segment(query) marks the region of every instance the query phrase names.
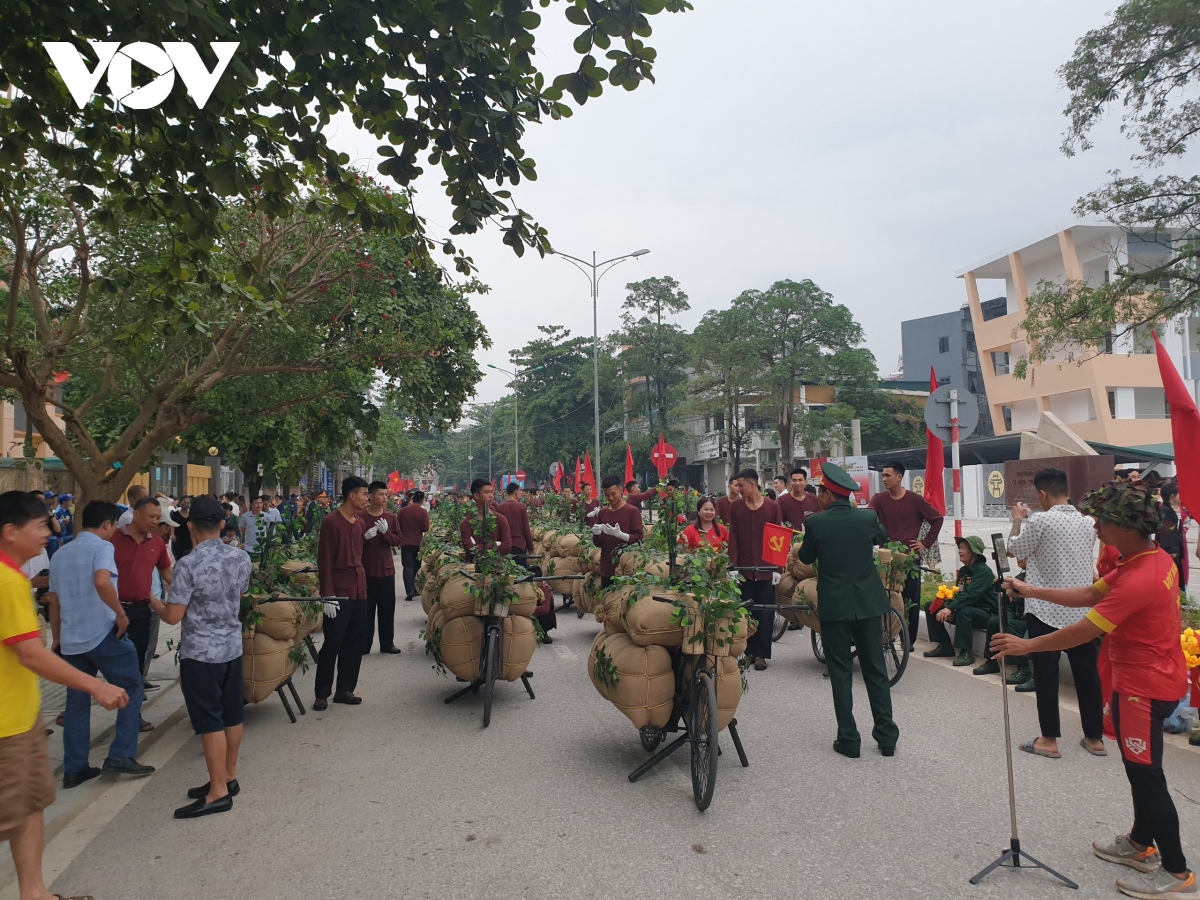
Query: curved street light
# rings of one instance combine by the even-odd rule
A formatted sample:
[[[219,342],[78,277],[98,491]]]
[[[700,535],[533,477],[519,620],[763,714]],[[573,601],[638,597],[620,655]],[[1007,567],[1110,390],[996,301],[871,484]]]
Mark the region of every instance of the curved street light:
[[[513,379],[514,399],[514,477],[516,472],[520,471],[519,458],[518,402],[516,381],[522,376],[538,371],[544,370],[545,366],[539,366],[518,372],[510,370],[488,363],[486,367],[508,374]]]
[[[598,373],[598,287],[600,279],[612,268],[626,260],[643,256],[649,253],[649,249],[642,249],[601,262],[596,262],[596,254],[593,250],[591,262],[552,249],[548,251],[571,263],[588,277],[593,301],[593,328],[594,408],[595,447],[595,472],[598,479],[600,470],[600,415]]]

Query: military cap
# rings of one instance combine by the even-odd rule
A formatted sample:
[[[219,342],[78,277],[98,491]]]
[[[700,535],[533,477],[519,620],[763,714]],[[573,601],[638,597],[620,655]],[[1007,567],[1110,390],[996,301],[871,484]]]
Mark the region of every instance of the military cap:
[[[832,463],[825,463],[822,467],[822,485],[833,494],[842,497],[849,497],[860,488],[858,484],[842,467]]]
[[[985,545],[981,537],[975,536],[970,536],[968,537],[956,537],[955,540],[956,545],[961,545],[965,543],[977,556],[985,556],[986,552]]]

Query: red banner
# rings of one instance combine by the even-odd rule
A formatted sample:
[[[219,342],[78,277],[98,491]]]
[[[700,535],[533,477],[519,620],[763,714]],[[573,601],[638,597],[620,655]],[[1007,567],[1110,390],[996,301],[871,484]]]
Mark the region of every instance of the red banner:
[[[782,566],[786,564],[793,533],[791,529],[772,523],[766,523],[764,526],[762,558],[765,565]]]
[[[1169,409],[1176,468],[1176,479],[1182,504],[1190,510],[1200,507],[1200,412],[1167,352],[1154,333],[1158,365]]]
[[[592,464],[589,453],[585,450],[584,459],[584,466],[582,478],[584,484],[590,485],[592,489],[592,497],[596,498],[598,495],[596,480],[593,470]]]
[[[388,491],[394,493],[401,493],[404,488],[403,480],[402,480],[398,471],[394,471],[388,474]]]
[[[555,492],[560,492],[562,485],[562,481],[565,470],[565,468],[560,461],[553,477],[553,485]]]
[[[581,465],[580,457],[577,455],[573,488],[576,493],[580,492],[582,486]]]
[[[630,444],[627,442],[627,452],[625,464],[625,470],[623,486],[634,480],[634,463]]]

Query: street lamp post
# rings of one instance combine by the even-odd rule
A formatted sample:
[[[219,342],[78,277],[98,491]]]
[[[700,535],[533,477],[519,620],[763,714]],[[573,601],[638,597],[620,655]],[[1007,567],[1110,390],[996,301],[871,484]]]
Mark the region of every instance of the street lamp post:
[[[628,254],[610,259],[603,262],[597,262],[595,250],[591,263],[552,249],[549,251],[568,261],[581,270],[589,280],[593,302],[593,314],[594,414],[595,442],[595,473],[599,477],[600,457],[600,417],[598,371],[598,287],[600,279],[613,267],[628,259],[640,257],[650,252],[648,249],[641,249]]]
[[[487,367],[509,374],[513,378],[514,396],[514,473],[520,471],[519,460],[519,426],[517,394],[517,380],[520,376],[543,370],[545,366],[539,366],[519,372],[515,372],[492,364],[487,364]]]

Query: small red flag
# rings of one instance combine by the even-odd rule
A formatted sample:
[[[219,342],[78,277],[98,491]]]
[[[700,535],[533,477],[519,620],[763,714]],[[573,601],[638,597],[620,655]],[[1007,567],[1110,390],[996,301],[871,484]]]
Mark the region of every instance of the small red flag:
[[[580,492],[582,484],[581,477],[581,463],[580,458],[577,454],[573,488],[576,493]]]
[[[583,483],[591,486],[593,499],[598,496],[596,480],[593,470],[592,464],[589,453],[585,450],[584,459],[584,467],[582,477]]]
[[[388,490],[393,493],[401,493],[404,489],[404,483],[398,471],[394,471],[388,474]]]
[[[772,523],[764,524],[762,558],[764,565],[781,566],[786,564],[792,537],[792,530],[783,526]]]
[[[943,473],[944,465],[944,445],[942,440],[926,428],[927,448],[924,494],[925,499],[944,516],[946,512],[945,490]],[[934,368],[931,365],[930,382],[930,393],[937,390],[938,384]]]
[[[555,492],[560,492],[562,485],[562,481],[565,470],[565,468],[559,460],[553,479],[553,485]]]
[[[1176,479],[1182,504],[1190,510],[1200,509],[1200,412],[1169,355],[1159,340],[1157,334],[1152,332],[1156,345],[1157,360],[1167,402],[1169,407],[1176,468]]]
[[[627,452],[625,464],[624,484],[628,484],[629,482],[634,480],[634,463],[630,444],[627,442]]]

